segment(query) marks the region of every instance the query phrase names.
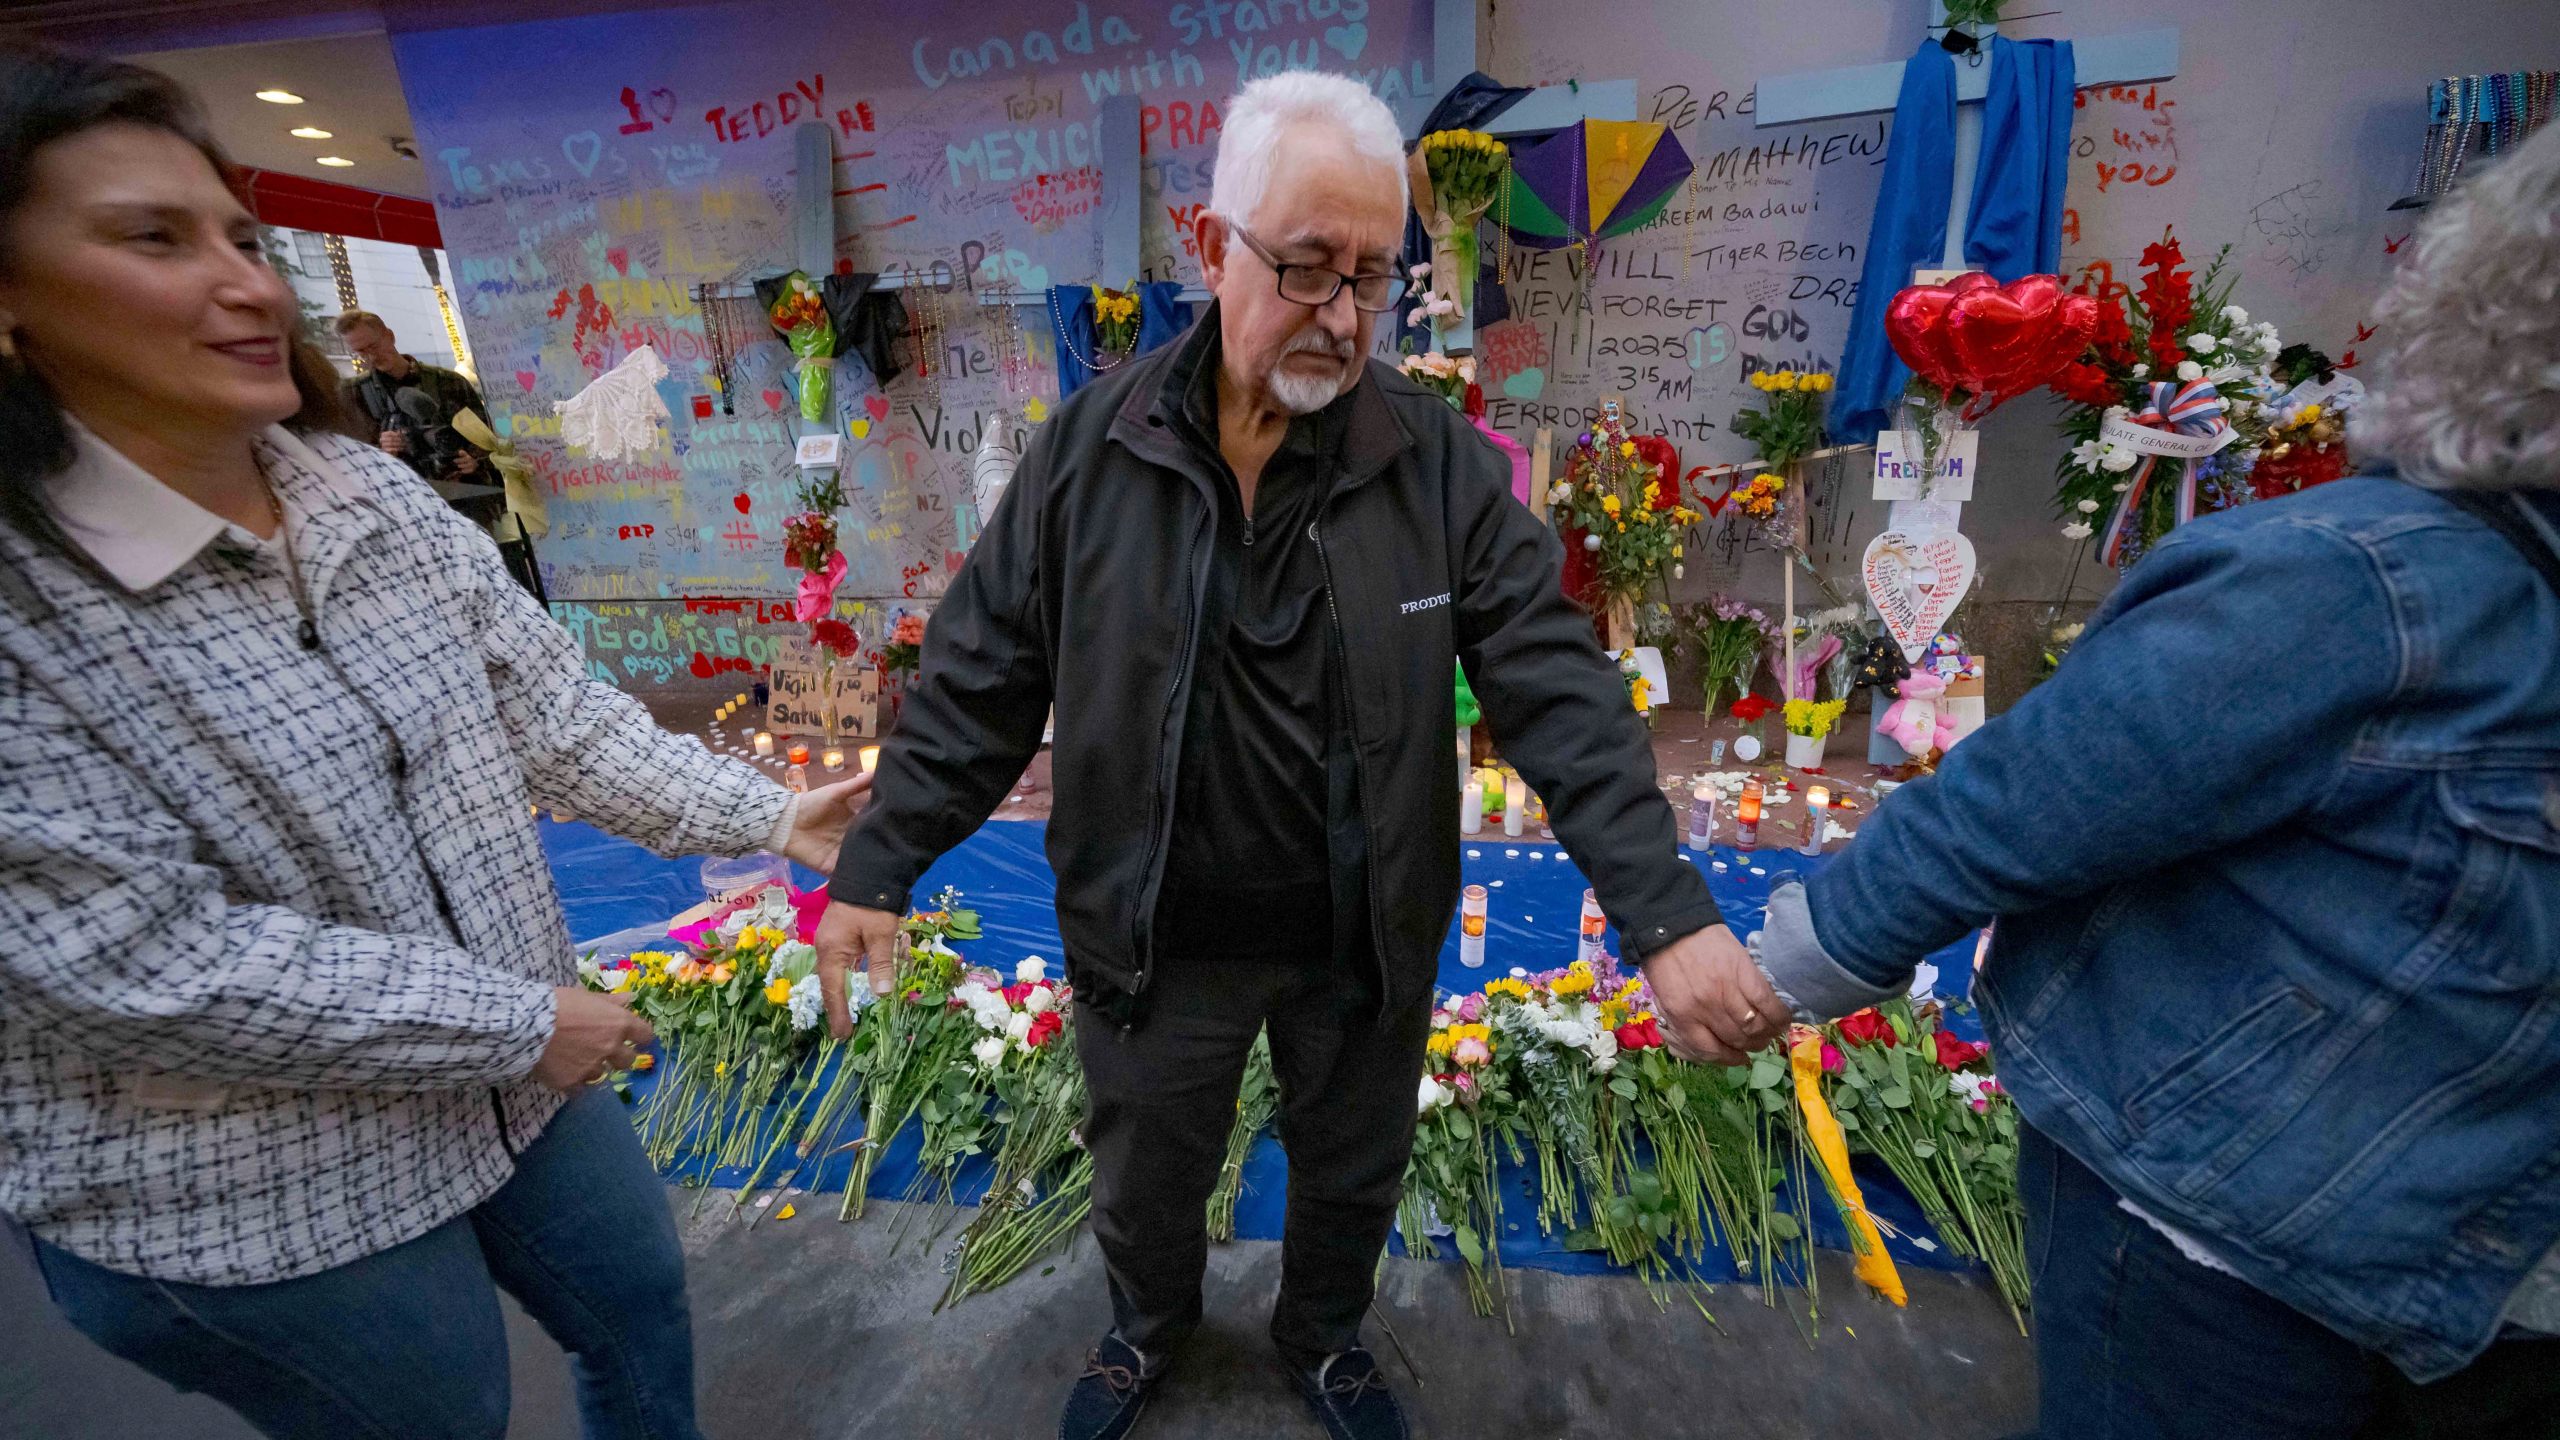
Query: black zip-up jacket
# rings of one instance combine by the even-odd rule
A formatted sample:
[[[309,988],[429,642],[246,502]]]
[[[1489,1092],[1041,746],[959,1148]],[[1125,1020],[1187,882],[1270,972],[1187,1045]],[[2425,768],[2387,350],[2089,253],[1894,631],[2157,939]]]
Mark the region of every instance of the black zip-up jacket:
[[[1032,438],[1005,497],[930,621],[919,677],[881,754],[872,801],[844,841],[830,893],[840,901],[900,912],[924,869],[983,823],[1035,754],[1054,702],[1053,813],[1046,836],[1067,963],[1083,998],[1126,1023],[1147,987],[1189,695],[1199,670],[1208,552],[1225,461],[1179,414],[1187,379],[1219,358],[1215,307],[1179,342],[1127,363],[1077,393]],[[1679,854],[1673,813],[1656,785],[1650,739],[1585,613],[1561,594],[1561,545],[1511,494],[1509,462],[1444,401],[1374,360],[1354,393],[1338,475],[1313,524],[1347,707],[1366,844],[1368,930],[1390,1010],[1430,991],[1460,885],[1452,656],[1461,664],[1508,757],[1548,804],[1554,826],[1638,960],[1721,918],[1700,873]]]

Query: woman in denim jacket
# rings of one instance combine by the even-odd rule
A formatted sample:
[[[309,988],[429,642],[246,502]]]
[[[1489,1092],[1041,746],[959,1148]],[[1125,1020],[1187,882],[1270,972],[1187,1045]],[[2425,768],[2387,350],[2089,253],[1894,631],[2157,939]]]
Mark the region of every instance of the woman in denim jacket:
[[[2388,469],[2182,526],[2128,573],[2055,676],[1884,806],[1838,862],[1775,898],[1757,952],[1770,980],[1802,1016],[1832,1017],[1904,989],[1914,959],[1998,919],[1978,993],[2006,1084],[2032,1128],[2021,1150],[2046,1436],[2551,1435],[2560,1379],[2560,1101],[2560,126],[2443,203],[2381,313],[2396,354],[2359,417],[2358,446]]]

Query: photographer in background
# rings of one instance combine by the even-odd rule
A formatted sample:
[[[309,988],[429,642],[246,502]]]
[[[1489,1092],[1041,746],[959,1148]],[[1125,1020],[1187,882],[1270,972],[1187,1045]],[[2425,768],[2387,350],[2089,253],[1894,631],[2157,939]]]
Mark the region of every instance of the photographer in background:
[[[380,449],[398,456],[427,479],[496,483],[480,452],[463,442],[450,427],[453,416],[466,408],[488,418],[487,406],[471,381],[457,372],[421,363],[398,348],[394,334],[378,315],[355,309],[340,315],[332,327],[366,366],[366,373],[346,385],[349,406],[374,422]]]

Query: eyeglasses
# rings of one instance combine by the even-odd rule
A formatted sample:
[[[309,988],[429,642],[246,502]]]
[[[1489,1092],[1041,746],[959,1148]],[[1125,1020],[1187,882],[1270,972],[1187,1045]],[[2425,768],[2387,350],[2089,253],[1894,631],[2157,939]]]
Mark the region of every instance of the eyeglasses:
[[[1321,266],[1283,263],[1242,227],[1231,224],[1228,229],[1276,274],[1278,295],[1291,302],[1316,308],[1328,304],[1347,284],[1351,289],[1354,308],[1374,314],[1391,310],[1401,301],[1410,281],[1400,268],[1394,273],[1349,275]]]

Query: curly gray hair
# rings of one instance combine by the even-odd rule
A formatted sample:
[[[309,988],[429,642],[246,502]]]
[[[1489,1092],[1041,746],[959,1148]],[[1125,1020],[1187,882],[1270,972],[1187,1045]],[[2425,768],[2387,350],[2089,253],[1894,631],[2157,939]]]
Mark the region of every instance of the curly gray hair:
[[[2560,125],[2555,125],[2448,196],[2423,228],[2416,254],[2383,298],[2377,314],[2389,348],[2372,392],[2350,420],[2350,436],[2357,449],[2393,460],[2415,482],[2443,488],[2560,488]]]

